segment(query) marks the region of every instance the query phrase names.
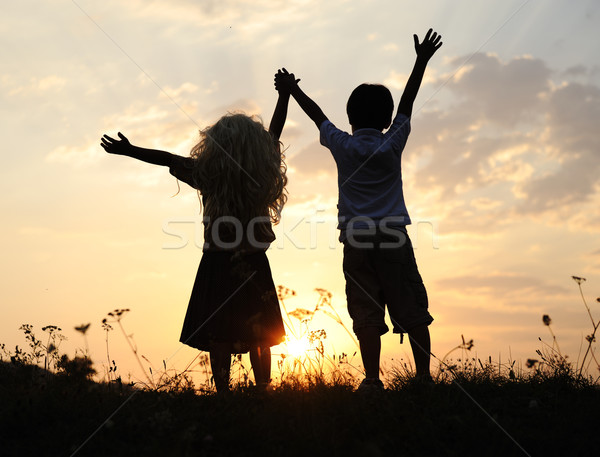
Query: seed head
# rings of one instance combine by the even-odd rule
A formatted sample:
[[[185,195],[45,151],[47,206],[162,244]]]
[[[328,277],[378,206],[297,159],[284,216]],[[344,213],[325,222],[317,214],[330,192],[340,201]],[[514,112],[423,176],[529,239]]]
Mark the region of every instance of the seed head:
[[[531,369],[532,368],[539,362],[537,359],[527,359],[526,366]]]
[[[76,327],[75,326],[75,330],[85,335],[89,328],[91,324],[92,323],[87,323],[89,324],[81,324],[80,326]]]

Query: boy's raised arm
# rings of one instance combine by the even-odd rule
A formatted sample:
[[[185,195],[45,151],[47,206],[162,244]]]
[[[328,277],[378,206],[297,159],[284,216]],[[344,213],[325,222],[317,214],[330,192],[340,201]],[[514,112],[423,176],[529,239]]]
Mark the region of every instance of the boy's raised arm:
[[[286,90],[291,94],[303,110],[319,128],[324,121],[328,119],[319,106],[307,95],[301,90],[297,84],[300,80],[296,79],[293,73],[290,74],[284,67],[275,75],[275,85],[277,90]]]
[[[129,141],[122,133],[118,132],[119,140],[114,139],[107,135],[104,135],[101,139],[101,146],[110,154],[122,155],[134,158],[152,164],[164,166],[170,166],[175,155],[165,151],[142,148],[132,145]]]
[[[430,59],[433,55],[442,45],[441,36],[429,29],[422,43],[419,42],[417,34],[413,35],[417,57],[411,74],[407,82],[398,107],[398,112],[404,114],[408,117],[411,117],[414,102],[422,81],[427,64]]]

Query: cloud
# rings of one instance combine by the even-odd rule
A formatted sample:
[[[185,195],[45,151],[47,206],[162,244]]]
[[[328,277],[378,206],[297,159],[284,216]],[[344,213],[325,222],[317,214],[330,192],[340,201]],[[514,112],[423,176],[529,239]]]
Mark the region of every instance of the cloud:
[[[600,117],[600,87],[571,83],[558,88],[549,95],[548,107],[546,117],[545,140],[550,158],[557,166],[555,170],[526,182],[519,189],[528,197],[519,207],[520,212],[532,212],[536,213],[552,210],[558,206],[576,205],[589,201],[598,190],[600,183],[600,161],[597,154],[600,149],[600,138],[598,134],[598,121]]]
[[[239,113],[240,112],[250,115],[254,115],[262,117],[261,109],[258,103],[253,99],[243,98],[227,104],[219,106],[211,110],[207,114],[208,118],[214,118],[213,122],[215,122],[222,116],[229,112]],[[269,119],[262,119],[268,128]]]
[[[335,162],[328,149],[320,145],[316,140],[297,152],[294,151],[293,145],[290,145],[286,162],[288,167],[288,189],[289,195],[288,206],[306,205],[301,211],[305,212],[308,207],[312,212],[316,208],[334,208],[337,201],[337,172]]]
[[[10,76],[4,75],[0,80],[0,85],[8,88],[8,96],[43,96],[49,92],[58,92],[62,90],[67,83],[67,79],[54,75],[50,75],[43,77],[31,77],[26,84],[16,82]]]
[[[172,88],[168,86],[164,87],[162,95],[174,100],[180,99],[182,95],[187,94],[194,94],[199,90],[198,86],[192,83],[188,82],[183,82],[180,86],[176,88]],[[218,84],[216,81],[215,83],[217,86]]]
[[[47,154],[45,158],[46,162],[51,163],[63,163],[78,168],[91,165],[102,159],[105,154],[99,145],[99,140],[96,142],[90,142],[84,146],[74,146],[62,145],[57,147]]]
[[[550,295],[567,294],[571,291],[564,287],[551,284],[536,277],[509,273],[492,273],[480,275],[468,275],[451,277],[438,280],[435,284],[445,291],[457,292],[463,295],[475,295],[493,297],[497,299],[508,298],[544,297]]]
[[[468,67],[464,67],[447,83],[447,87],[456,95],[468,101],[469,110],[474,110],[480,116],[505,126],[513,126],[521,120],[528,120],[524,116],[534,114],[540,103],[540,94],[547,91],[551,72],[543,60],[529,57],[514,58],[507,62],[503,62],[495,55],[478,53],[469,58]],[[467,59],[459,57],[450,61],[450,65],[459,65]]]
[[[385,86],[391,89],[400,91],[404,89],[407,80],[409,75],[401,73],[398,73],[392,70],[387,78],[382,82]]]
[[[326,175],[337,178],[337,172],[335,162],[329,150],[316,141],[304,148],[297,153],[292,155],[288,160],[288,166],[293,168],[299,174],[305,176],[311,176]]]
[[[278,28],[285,24],[298,22],[306,19],[313,9],[310,5],[314,0],[277,1],[267,0],[256,0],[252,2],[248,2],[237,0],[204,0],[200,2],[193,0],[175,0],[167,3],[157,0],[152,1],[138,0],[128,2],[124,4],[116,2],[121,10],[128,9],[128,14],[146,20],[155,21],[159,24],[175,24],[164,30],[164,33],[173,36],[181,33],[182,29],[194,28],[198,40],[213,37],[219,37],[225,39],[242,36],[250,38],[261,32]]]
[[[507,226],[504,222],[528,218],[542,218],[552,224],[574,221],[586,225],[587,230],[600,230],[600,217],[592,217],[591,202],[596,201],[600,193],[600,162],[596,156],[600,146],[600,138],[597,134],[597,123],[600,116],[600,87],[573,81],[553,81],[556,74],[540,59],[518,57],[505,62],[493,55],[477,54],[453,76],[440,77],[434,84],[443,84],[445,101],[428,110],[421,111],[413,122],[413,130],[404,154],[405,185],[416,197],[420,211],[441,217],[445,230],[492,233]],[[419,201],[420,195],[435,195],[426,208]],[[450,64],[456,65],[465,60],[458,58],[449,60]],[[577,68],[575,74],[588,70]]]

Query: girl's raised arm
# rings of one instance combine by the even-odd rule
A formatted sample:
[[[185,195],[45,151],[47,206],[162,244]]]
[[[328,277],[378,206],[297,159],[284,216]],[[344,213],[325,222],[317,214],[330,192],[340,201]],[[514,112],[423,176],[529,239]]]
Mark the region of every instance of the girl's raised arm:
[[[152,164],[164,166],[171,166],[173,160],[175,155],[165,151],[142,148],[132,145],[124,135],[118,132],[119,140],[114,139],[107,135],[104,135],[101,140],[101,146],[110,154],[122,155],[134,158]]]
[[[275,141],[279,141],[286,120],[290,96],[289,92],[285,92],[279,91],[278,99],[269,128],[269,131],[273,137]]]

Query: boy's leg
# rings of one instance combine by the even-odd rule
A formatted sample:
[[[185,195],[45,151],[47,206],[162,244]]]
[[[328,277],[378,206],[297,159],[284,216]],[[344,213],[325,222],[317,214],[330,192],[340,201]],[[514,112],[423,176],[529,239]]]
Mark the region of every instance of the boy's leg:
[[[427,325],[423,325],[410,330],[408,333],[415,362],[416,368],[416,376],[419,378],[430,378],[430,354],[431,346],[429,329]]]
[[[255,378],[255,381],[257,386],[269,384],[270,380],[271,360],[271,352],[269,346],[263,347],[257,346],[250,349],[250,358]]]
[[[353,321],[353,328],[358,339],[366,378],[379,379],[379,370],[381,346],[381,335],[389,330],[384,321],[385,309],[381,295],[380,285],[372,261],[372,249],[367,249],[363,247],[355,247],[349,242],[344,242],[344,253],[343,268],[346,281],[346,291],[349,314]],[[362,238],[361,243],[374,243],[374,239],[369,242],[369,238]]]
[[[362,360],[365,371],[366,378],[374,378],[379,379],[379,370],[381,346],[380,329],[377,327],[367,327],[360,330],[357,335],[358,336]]]
[[[408,333],[415,362],[417,378],[430,378],[430,353],[431,347],[429,330],[428,326],[433,320],[428,311],[428,303],[427,292],[417,266],[411,241],[405,232],[400,245],[380,250],[379,274],[384,285],[384,292],[395,333],[404,332],[404,328],[409,328]]]
[[[210,356],[211,368],[213,373],[213,377],[217,392],[221,392],[229,390],[230,371],[231,361],[231,349],[229,344],[225,343],[214,343],[209,352]]]

